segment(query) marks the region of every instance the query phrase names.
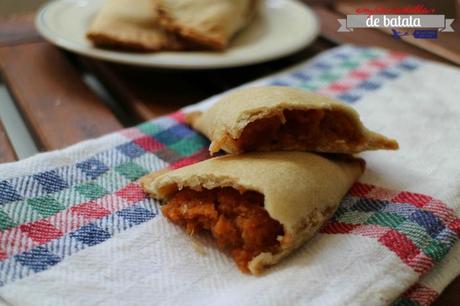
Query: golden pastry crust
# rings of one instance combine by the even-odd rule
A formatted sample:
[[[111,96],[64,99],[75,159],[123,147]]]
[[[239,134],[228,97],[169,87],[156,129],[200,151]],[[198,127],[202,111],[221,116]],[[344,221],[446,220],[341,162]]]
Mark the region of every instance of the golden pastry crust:
[[[168,33],[159,25],[156,4],[151,0],[108,0],[94,19],[87,33],[87,38],[93,42],[96,46],[141,51],[180,50],[185,48],[185,43],[179,40],[174,34]]]
[[[178,191],[187,188],[195,190],[231,187],[241,192],[250,191],[258,192],[264,196],[264,207],[271,218],[277,221],[283,226],[285,234],[282,238],[279,252],[273,253],[261,253],[250,261],[248,267],[251,272],[255,274],[262,272],[265,267],[276,263],[310,238],[333,213],[348,190],[364,171],[364,161],[350,157],[346,160],[330,159],[314,154],[305,152],[255,152],[237,156],[230,155],[214,158],[155,177],[148,175],[141,180],[141,186],[153,197],[159,199],[168,199]]]
[[[162,26],[169,31],[178,35],[192,42],[218,50],[225,49],[233,36],[250,22],[256,11],[260,0],[156,0],[158,7],[159,19]]]
[[[205,112],[191,114],[188,118],[189,123],[196,129],[206,135],[211,141],[210,152],[214,153],[222,149],[229,153],[239,153],[247,151],[294,150],[336,153],[358,153],[366,150],[389,149],[398,149],[398,143],[394,140],[369,130],[362,124],[356,111],[345,104],[327,97],[292,87],[268,86],[266,87],[252,87],[239,90],[227,95]],[[286,112],[294,116],[300,117],[300,120],[315,122],[319,137],[308,143],[304,141],[278,142],[273,141],[255,148],[245,149],[239,141],[245,129],[255,123],[270,119],[276,118],[282,131],[283,125],[290,122]],[[350,132],[350,137],[343,137],[340,130],[347,128]],[[261,136],[255,139],[267,139],[268,135],[262,129]],[[333,135],[328,138],[323,137],[327,134]],[[315,121],[314,116],[322,117]],[[313,135],[304,135],[308,138]],[[303,130],[308,131],[308,126]]]

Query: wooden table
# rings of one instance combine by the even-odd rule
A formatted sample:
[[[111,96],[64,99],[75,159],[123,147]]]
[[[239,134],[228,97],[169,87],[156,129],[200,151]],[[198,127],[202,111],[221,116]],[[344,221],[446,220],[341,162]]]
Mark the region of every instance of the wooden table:
[[[44,41],[35,30],[33,23],[33,15],[25,15],[0,21],[0,68],[2,77],[40,151],[59,149],[83,140],[96,137],[167,113],[185,105],[197,102],[211,95],[231,88],[243,83],[276,71],[343,43],[382,47],[412,54],[423,58],[456,65],[460,63],[452,53],[436,47],[421,47],[405,41],[397,41],[384,32],[377,30],[356,30],[351,33],[337,33],[337,18],[342,18],[350,9],[350,3],[344,2],[331,7],[317,5],[313,7],[321,21],[321,36],[309,47],[291,56],[267,63],[246,67],[221,70],[189,71],[173,71],[137,68],[102,62],[65,52]],[[443,293],[433,305],[460,305],[460,278],[457,278]],[[0,162],[14,161],[18,158],[0,121]],[[86,75],[93,75],[100,81],[111,95],[115,103],[108,103],[106,99],[92,89],[84,80]]]

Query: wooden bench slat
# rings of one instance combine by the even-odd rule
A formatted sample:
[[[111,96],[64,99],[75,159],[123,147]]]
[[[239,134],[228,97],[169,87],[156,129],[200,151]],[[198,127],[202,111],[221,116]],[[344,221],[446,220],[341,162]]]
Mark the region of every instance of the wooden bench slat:
[[[274,71],[266,66],[259,65],[251,67],[209,70],[187,71],[171,71],[152,69],[143,69],[125,66],[88,59],[83,61],[85,67],[97,77],[117,100],[125,106],[126,110],[139,120],[146,120],[175,111],[180,108],[200,101],[212,95],[265,75]]]
[[[180,108],[200,101],[210,96],[262,76],[272,71],[263,66],[241,68],[210,70],[188,71],[172,71],[152,69],[143,69],[98,61],[86,58],[83,63],[86,68],[96,76],[115,97],[120,102],[124,105],[129,112],[139,120],[146,120],[175,111]]]
[[[60,50],[46,42],[34,43],[0,47],[0,67],[5,81],[15,101],[37,142],[39,148],[45,150],[59,149],[85,139],[92,138],[122,128],[122,126],[109,109],[88,87],[82,80],[78,71],[70,64],[68,60]]]
[[[317,38],[312,44],[301,50],[291,55],[275,60],[268,62],[250,66],[208,71],[207,74],[210,81],[220,88],[220,92],[226,90],[230,89],[243,84],[254,80],[280,71],[288,68],[291,66],[310,59],[321,52],[336,46],[336,45],[321,38]]]
[[[31,13],[29,14],[19,15],[15,15],[8,17],[0,19],[0,46],[10,46],[16,44],[27,43],[42,40],[34,25],[35,14]]]
[[[197,79],[201,77],[201,73],[185,71],[171,71],[151,69],[146,69],[115,64],[85,58],[81,61],[86,69],[93,73],[119,102],[125,107],[126,111],[140,121],[146,120],[175,111],[180,108],[190,104],[195,103],[209,96],[211,92],[200,85]]]
[[[155,69],[145,69],[120,65],[86,58],[81,60],[82,65],[100,80],[115,98],[125,106],[127,112],[134,116],[138,120],[147,120],[176,110],[187,105],[198,102],[210,96],[224,91],[282,69],[311,57],[335,45],[322,39],[318,39],[315,43],[293,55],[274,61],[250,66],[235,68],[189,71],[171,71]]]
[[[10,141],[7,135],[3,125],[1,121],[0,122],[0,163],[11,162],[17,160],[17,157]]]
[[[380,47],[407,53],[412,55],[431,60],[447,63],[449,62],[447,60],[434,54],[409,44],[398,41],[383,32],[376,29],[354,29],[353,32],[337,32],[339,25],[337,21],[338,18],[344,18],[344,15],[321,6],[313,6],[314,11],[318,14],[319,19],[321,23],[321,35],[326,38],[332,40],[338,44],[349,43],[366,46],[375,47]]]

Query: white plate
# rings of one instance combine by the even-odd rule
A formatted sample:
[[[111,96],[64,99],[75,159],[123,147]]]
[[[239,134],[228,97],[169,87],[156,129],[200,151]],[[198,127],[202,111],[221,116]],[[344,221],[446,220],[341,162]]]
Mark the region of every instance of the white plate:
[[[41,34],[51,42],[63,48],[80,54],[99,59],[116,62],[144,66],[181,69],[196,69],[232,67],[258,63],[281,57],[297,51],[311,43],[317,35],[319,30],[318,22],[313,12],[305,5],[295,0],[266,0],[257,17],[248,28],[241,32],[233,41],[226,52],[176,52],[132,53],[107,50],[96,48],[86,39],[85,34],[94,16],[103,4],[105,0],[59,0],[48,3],[40,10],[36,18],[36,27]]]

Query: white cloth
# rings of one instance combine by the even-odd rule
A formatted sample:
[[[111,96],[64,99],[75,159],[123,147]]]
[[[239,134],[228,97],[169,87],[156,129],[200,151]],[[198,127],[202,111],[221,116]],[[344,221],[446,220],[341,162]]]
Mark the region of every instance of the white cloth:
[[[10,305],[233,305],[388,305],[416,282],[439,292],[460,273],[460,247],[458,242],[438,266],[422,278],[410,268],[394,253],[374,239],[356,235],[340,235],[320,234],[294,254],[260,277],[241,274],[230,259],[212,246],[204,244],[204,255],[196,251],[192,242],[181,230],[160,216],[121,233],[104,242],[76,253],[50,269],[10,283],[0,288],[0,296]],[[386,188],[427,194],[442,201],[454,210],[456,214],[460,214],[460,123],[460,110],[459,95],[460,71],[456,68],[425,61],[419,68],[385,84],[382,88],[366,94],[353,105],[369,128],[398,139],[401,149],[395,152],[381,151],[361,154],[367,160],[367,169],[360,181]],[[60,165],[67,165],[122,142],[119,134],[74,145],[66,150],[39,155],[23,161],[0,165],[0,176],[5,178],[33,173]],[[271,76],[250,85],[260,85],[270,82]]]

